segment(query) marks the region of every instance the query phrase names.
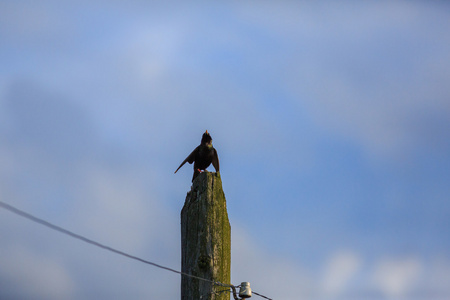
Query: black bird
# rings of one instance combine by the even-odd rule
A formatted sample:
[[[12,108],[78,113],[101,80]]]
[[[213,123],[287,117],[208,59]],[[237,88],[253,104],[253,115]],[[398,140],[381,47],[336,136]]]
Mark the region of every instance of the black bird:
[[[206,132],[202,135],[201,144],[193,150],[191,154],[184,160],[175,172],[175,173],[187,162],[191,165],[194,161],[194,172],[193,176],[192,181],[198,176],[198,174],[204,170],[212,163],[216,171],[219,172],[219,161],[216,149],[212,145],[212,139],[210,135],[206,129]]]

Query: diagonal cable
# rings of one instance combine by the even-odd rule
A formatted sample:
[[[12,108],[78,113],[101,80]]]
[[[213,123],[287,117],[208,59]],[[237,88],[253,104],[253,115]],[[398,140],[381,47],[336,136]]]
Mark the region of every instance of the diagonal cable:
[[[90,244],[98,247],[112,252],[149,265],[162,269],[185,276],[208,282],[219,286],[231,288],[236,288],[235,286],[207,279],[175,270],[138,257],[113,248],[92,240],[68,230],[37,217],[8,204],[4,202],[0,201],[0,207],[1,207],[15,214],[47,227],[54,230]],[[271,299],[259,294],[254,292],[254,294],[267,299],[271,300]]]

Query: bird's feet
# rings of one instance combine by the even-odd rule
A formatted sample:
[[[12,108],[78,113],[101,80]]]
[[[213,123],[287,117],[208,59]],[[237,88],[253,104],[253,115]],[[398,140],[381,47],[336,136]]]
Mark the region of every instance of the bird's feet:
[[[208,173],[208,171],[207,170],[203,170],[197,169],[198,172],[201,173],[205,172]]]

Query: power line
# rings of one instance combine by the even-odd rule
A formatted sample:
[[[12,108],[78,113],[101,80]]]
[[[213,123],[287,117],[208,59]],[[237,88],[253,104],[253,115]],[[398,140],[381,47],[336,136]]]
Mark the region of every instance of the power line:
[[[110,247],[70,231],[59,226],[53,224],[40,218],[34,216],[28,213],[6,203],[0,200],[0,207],[1,207],[15,214],[25,218],[59,232],[67,235],[71,237],[85,242],[98,247],[112,252],[153,266],[162,269],[185,276],[208,282],[220,286],[234,289],[237,287],[230,284],[226,284],[219,282],[207,279],[186,273],[178,271],[174,269],[163,266],[124,252]],[[254,294],[267,299],[273,300],[257,293],[253,292]]]
[[[92,240],[58,226],[20,210],[4,202],[0,201],[0,206],[5,209],[16,214],[35,222],[75,238],[104,249],[129,258],[163,269],[186,276],[194,278],[216,284],[223,285],[221,283],[210,280],[185,273],[148,261],[115,249]]]
[[[252,294],[254,294],[258,296],[269,300],[274,300],[272,299],[267,297],[256,292],[252,291]]]

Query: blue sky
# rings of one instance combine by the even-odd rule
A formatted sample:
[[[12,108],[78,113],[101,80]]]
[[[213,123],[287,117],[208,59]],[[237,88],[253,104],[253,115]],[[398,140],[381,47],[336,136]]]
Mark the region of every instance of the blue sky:
[[[232,230],[232,284],[249,281],[255,291],[276,299],[450,299],[450,86],[450,5],[443,1],[296,2],[292,1],[194,2],[99,1],[4,1],[0,2],[0,196],[1,200],[63,227],[123,251],[175,269],[180,269],[180,212],[191,183],[192,166],[184,166],[175,176],[173,172],[198,143],[207,128],[220,157],[222,179]],[[131,261],[53,232],[4,211],[0,211],[0,298],[57,299],[179,299],[180,276]]]

